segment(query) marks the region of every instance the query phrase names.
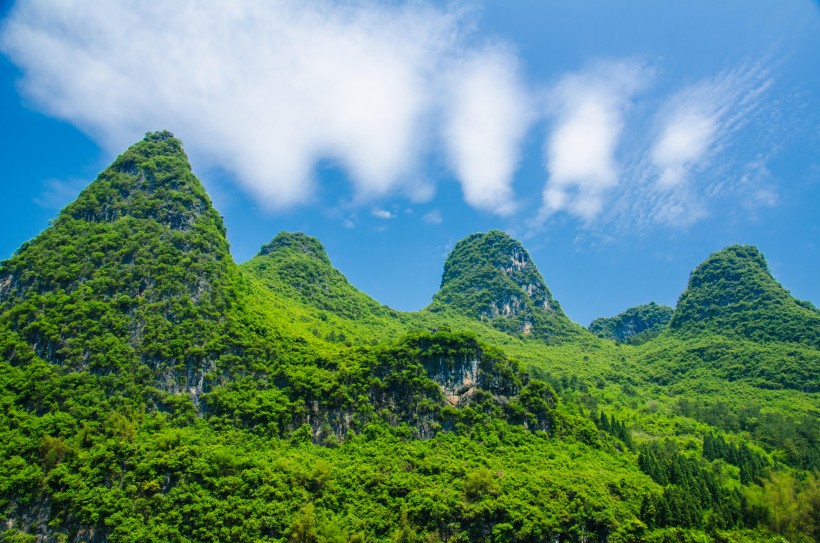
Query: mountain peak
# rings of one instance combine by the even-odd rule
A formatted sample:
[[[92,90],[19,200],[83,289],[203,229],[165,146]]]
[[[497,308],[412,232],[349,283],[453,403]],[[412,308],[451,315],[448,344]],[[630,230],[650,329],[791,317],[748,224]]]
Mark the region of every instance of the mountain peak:
[[[194,175],[181,143],[170,131],[147,132],[144,138],[127,149],[84,190],[77,199],[62,211],[58,220],[77,219],[93,222],[111,222],[126,216],[142,219],[152,219],[173,229],[187,231],[201,215],[210,212],[214,213],[211,202],[201,183]],[[221,220],[217,221],[224,237],[224,227]]]
[[[489,320],[497,327],[506,331],[549,338],[563,335],[574,327],[553,298],[543,278],[522,244],[504,232],[493,230],[486,233],[473,234],[458,242],[446,260],[440,290],[435,296],[430,310],[452,308],[480,320]]]
[[[458,242],[446,260],[441,285],[441,289],[473,272],[473,264],[469,261],[479,259],[482,265],[494,268],[526,292],[536,305],[548,310],[552,309],[554,303],[543,279],[521,243],[502,231],[492,230],[486,233],[475,233]]]
[[[166,391],[190,391],[195,398],[202,392],[208,371],[229,349],[240,350],[221,341],[232,336],[236,320],[225,316],[240,310],[239,272],[230,254],[223,223],[191,169],[180,141],[167,131],[151,133],[125,151],[67,206],[52,225],[23,247],[0,268],[0,315],[12,309],[28,316],[19,322],[39,322],[38,328],[12,325],[11,330],[43,360],[77,369],[90,368],[102,373],[136,368],[154,376],[153,384]],[[75,325],[93,313],[93,333]],[[35,298],[40,305],[29,304]]]
[[[727,335],[737,335],[757,341],[793,341],[820,346],[820,314],[807,303],[796,299],[774,279],[768,267],[766,260],[756,246],[732,245],[712,254],[691,273],[688,287],[681,296],[669,325],[672,330],[687,332],[710,331]]]
[[[295,251],[318,259],[325,263],[330,264],[330,261],[322,244],[318,239],[307,235],[301,232],[290,232],[282,231],[272,240],[263,246],[257,256],[264,256],[283,251]]]

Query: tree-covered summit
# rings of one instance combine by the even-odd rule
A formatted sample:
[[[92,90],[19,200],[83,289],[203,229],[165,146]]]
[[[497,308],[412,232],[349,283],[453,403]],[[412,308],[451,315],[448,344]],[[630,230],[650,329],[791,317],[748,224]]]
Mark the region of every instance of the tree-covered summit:
[[[589,330],[598,337],[614,340],[621,343],[627,342],[635,344],[641,343],[655,337],[664,329],[671,319],[674,309],[668,306],[652,303],[630,308],[615,317],[604,317],[596,319],[589,325]]]
[[[733,245],[712,254],[691,273],[688,286],[681,296],[669,326],[674,331],[686,334],[709,332],[741,337],[757,341],[779,341],[796,342],[820,347],[820,314],[810,303],[797,300],[773,278],[764,257],[755,246]]]
[[[21,359],[31,353],[48,362],[76,370],[90,370],[101,374],[128,375],[163,391],[189,391],[195,398],[225,374],[213,371],[230,357],[251,358],[249,351],[268,356],[260,342],[267,329],[247,324],[253,317],[247,303],[247,291],[229,251],[223,222],[193,172],[180,142],[168,131],[151,133],[125,151],[71,202],[48,229],[26,243],[0,267],[0,324],[9,332],[0,339],[0,346],[9,349],[11,360]]]
[[[558,302],[554,299],[543,278],[524,247],[519,242],[503,232],[494,230],[486,233],[478,233],[471,235],[457,243],[446,260],[440,288],[429,308],[434,311],[441,311],[449,308],[476,319],[489,321],[496,327],[508,332],[524,334],[551,340],[557,340],[578,334],[580,328],[565,316]]]
[[[190,164],[180,141],[167,131],[146,133],[144,140],[133,145],[123,153],[107,168],[70,204],[61,212],[59,220],[71,218],[99,222],[112,222],[124,216],[152,219],[171,228],[182,230],[189,229],[201,215],[206,214],[224,237],[225,230],[220,217],[213,209],[209,198],[201,183],[192,172]]]

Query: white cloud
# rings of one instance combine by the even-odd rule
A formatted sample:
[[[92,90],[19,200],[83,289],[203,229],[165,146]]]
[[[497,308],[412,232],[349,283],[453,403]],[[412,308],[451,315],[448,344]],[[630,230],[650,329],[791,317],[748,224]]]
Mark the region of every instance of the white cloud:
[[[428,224],[437,225],[443,223],[443,216],[439,210],[431,210],[423,216],[423,221]]]
[[[548,179],[543,194],[542,219],[556,212],[564,210],[587,221],[594,219],[602,210],[606,193],[618,185],[619,168],[615,155],[622,134],[625,113],[630,106],[633,96],[645,85],[652,74],[646,67],[637,61],[625,60],[599,63],[582,72],[564,75],[549,95],[549,107],[554,127],[548,136],[545,147],[545,156]]]
[[[696,110],[679,112],[675,118],[669,120],[652,151],[652,160],[662,171],[659,181],[661,185],[672,186],[678,184],[685,177],[687,168],[703,156],[713,141],[717,126],[714,118]]]
[[[516,209],[512,186],[513,176],[517,165],[522,141],[533,118],[528,93],[518,75],[515,59],[511,55],[500,52],[481,52],[465,61],[452,75],[452,82],[449,86],[450,94],[449,114],[444,129],[445,141],[450,164],[460,179],[465,199],[472,206],[501,215],[508,215]]]
[[[393,219],[396,216],[392,212],[382,209],[375,209],[371,212],[373,216],[380,219],[387,220]]]
[[[458,7],[442,8],[423,3],[385,4],[368,0],[352,3],[280,1],[200,2],[194,6],[182,1],[147,3],[135,0],[116,2],[29,0],[13,7],[0,36],[0,48],[24,71],[20,89],[46,113],[74,123],[112,152],[118,152],[148,131],[168,128],[181,138],[195,161],[227,169],[265,207],[276,209],[309,202],[315,193],[313,170],[319,160],[331,159],[349,172],[358,202],[400,191],[414,201],[429,201],[435,188],[415,174],[440,132],[434,121],[442,110],[452,109],[450,137],[457,172],[463,179],[466,200],[474,206],[488,208],[488,196],[503,200],[499,213],[509,209],[509,186],[522,126],[519,110],[510,101],[518,96],[511,55],[498,53],[496,46],[472,47],[468,22]],[[459,94],[473,102],[459,110],[442,96],[454,73]],[[498,133],[469,140],[462,134],[465,127],[484,127],[495,120],[503,124]],[[486,154],[487,173],[472,170],[465,161],[476,154]],[[485,100],[486,114],[476,110],[476,100]]]
[[[345,219],[342,223],[343,228],[348,229],[355,229],[356,227],[355,223],[353,220],[349,219]]]

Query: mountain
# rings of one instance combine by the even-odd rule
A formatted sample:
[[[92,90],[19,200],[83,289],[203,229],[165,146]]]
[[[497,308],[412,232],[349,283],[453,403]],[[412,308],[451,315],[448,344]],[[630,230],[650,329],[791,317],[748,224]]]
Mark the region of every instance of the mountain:
[[[471,235],[457,243],[446,260],[440,288],[428,309],[432,311],[442,311],[450,309],[475,319],[488,322],[496,328],[510,333],[536,337],[553,342],[557,342],[580,335],[581,329],[567,318],[559,304],[552,296],[543,278],[523,246],[504,232],[491,231]]]
[[[241,266],[244,271],[257,277],[270,289],[310,306],[333,313],[345,319],[361,319],[373,316],[394,316],[396,312],[382,305],[354,287],[340,271],[333,267],[321,243],[316,239],[301,233],[280,232],[272,241],[262,247],[258,255]]]
[[[614,317],[594,319],[588,329],[599,338],[610,339],[622,343],[628,342],[634,344],[642,343],[656,336],[664,329],[671,319],[674,310],[670,307],[653,303],[633,307]]]
[[[179,141],[169,132],[150,133],[122,154],[67,206],[49,228],[19,249],[0,269],[0,316],[6,345],[16,344],[12,360],[29,351],[46,362],[72,369],[104,374],[129,374],[166,392],[191,391],[196,399],[221,372],[224,361],[239,356],[248,361],[255,356],[270,357],[275,343],[270,331],[249,325],[253,312],[248,304],[247,287],[231,257],[222,220],[193,172]]]
[[[0,267],[0,541],[131,543],[150,541],[195,542],[534,541],[789,541],[801,543],[817,540],[820,456],[818,382],[820,350],[804,337],[813,327],[814,307],[785,295],[755,256],[739,258],[744,249],[728,248],[719,272],[697,269],[677,311],[678,325],[637,346],[602,340],[569,321],[521,244],[501,232],[478,233],[458,243],[445,265],[441,289],[428,309],[408,314],[387,308],[353,287],[332,263],[318,239],[282,231],[251,260],[237,267],[230,254],[222,221],[191,169],[180,142],[168,132],[150,133],[115,160],[50,226]],[[620,320],[627,333],[669,311],[651,304]],[[751,296],[759,326],[738,331]],[[784,314],[795,327],[785,341],[773,333]],[[715,300],[732,301],[707,318],[697,316]]]
[[[820,349],[820,313],[812,304],[796,299],[774,279],[762,254],[753,246],[734,245],[712,254],[691,273],[687,288],[681,296],[669,325],[670,329],[678,334],[691,335],[707,332],[759,341],[794,342]]]

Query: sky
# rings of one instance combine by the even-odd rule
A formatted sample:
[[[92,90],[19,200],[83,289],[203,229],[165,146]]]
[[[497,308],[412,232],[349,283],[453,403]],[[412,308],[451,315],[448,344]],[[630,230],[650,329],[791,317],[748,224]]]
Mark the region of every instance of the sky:
[[[147,131],[169,130],[182,140],[193,166],[225,221],[234,259],[244,263],[281,230],[304,232],[321,239],[332,261],[356,287],[393,308],[411,311],[426,307],[439,287],[444,260],[456,242],[474,232],[502,229],[523,242],[564,311],[580,325],[649,301],[675,306],[692,270],[711,253],[735,242],[759,246],[776,278],[797,297],[820,303],[820,3],[807,0],[632,2],[591,1],[381,2],[139,1],[29,0],[0,4],[0,230],[0,259],[40,232],[112,160]]]

